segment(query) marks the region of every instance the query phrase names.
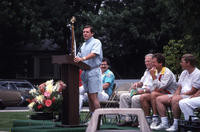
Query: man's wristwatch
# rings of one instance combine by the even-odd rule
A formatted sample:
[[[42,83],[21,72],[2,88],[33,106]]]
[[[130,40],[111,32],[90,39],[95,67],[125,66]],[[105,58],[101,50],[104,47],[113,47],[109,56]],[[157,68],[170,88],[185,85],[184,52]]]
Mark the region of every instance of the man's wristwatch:
[[[86,59],[86,57],[83,57],[83,61],[87,60]]]
[[[146,89],[142,90],[145,92],[143,93],[146,93]]]

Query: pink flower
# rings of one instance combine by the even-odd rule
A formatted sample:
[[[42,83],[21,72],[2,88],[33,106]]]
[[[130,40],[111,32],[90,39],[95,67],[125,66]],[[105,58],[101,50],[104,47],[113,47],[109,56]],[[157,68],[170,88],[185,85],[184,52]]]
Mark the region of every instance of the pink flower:
[[[45,93],[44,91],[44,96],[49,97],[50,97],[51,94],[47,91]]]
[[[66,88],[66,85],[63,81],[59,81],[59,90],[57,91],[62,92],[62,90]]]
[[[46,85],[47,84],[43,83],[39,85],[39,90],[40,88],[41,93],[44,93]]]
[[[43,83],[39,85],[40,90],[41,88],[45,88],[46,84],[44,83]]]
[[[45,105],[48,107],[50,107],[52,105],[52,101],[49,99],[45,101]]]

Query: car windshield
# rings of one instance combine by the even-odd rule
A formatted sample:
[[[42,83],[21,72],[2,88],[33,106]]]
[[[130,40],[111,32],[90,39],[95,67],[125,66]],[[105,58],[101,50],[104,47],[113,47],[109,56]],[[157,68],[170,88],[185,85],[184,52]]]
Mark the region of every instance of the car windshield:
[[[30,84],[26,83],[14,83],[15,85],[18,89],[19,90],[29,90],[33,88]]]
[[[2,82],[0,82],[1,89],[8,89],[8,83]]]

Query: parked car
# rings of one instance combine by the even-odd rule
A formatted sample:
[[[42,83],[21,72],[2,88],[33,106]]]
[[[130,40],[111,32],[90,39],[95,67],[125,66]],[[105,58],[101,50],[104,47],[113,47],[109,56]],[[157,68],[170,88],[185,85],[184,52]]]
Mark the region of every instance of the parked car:
[[[29,92],[33,87],[34,89],[34,87],[29,81],[25,80],[10,80],[0,79],[0,89],[4,90],[1,92],[9,91],[14,94],[14,92],[17,96],[19,92],[21,100],[19,104],[18,102],[18,105],[24,105],[29,104],[26,101],[27,97],[28,99],[30,95]],[[4,99],[1,99],[2,97],[2,95],[0,95],[0,98],[2,101]],[[8,94],[7,92],[5,95]],[[10,98],[9,95],[8,98]]]
[[[8,89],[4,87],[0,87],[0,109],[4,109],[5,107],[12,106],[16,106],[20,104],[22,102],[21,93],[15,90],[8,90]]]

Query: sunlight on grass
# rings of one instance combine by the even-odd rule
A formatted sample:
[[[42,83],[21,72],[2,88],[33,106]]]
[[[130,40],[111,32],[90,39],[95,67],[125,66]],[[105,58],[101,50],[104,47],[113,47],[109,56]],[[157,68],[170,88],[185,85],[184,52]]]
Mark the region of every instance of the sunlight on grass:
[[[32,114],[30,113],[32,112],[0,112],[0,131],[10,131],[10,128],[11,130],[13,120],[26,120],[28,119],[28,115]]]

